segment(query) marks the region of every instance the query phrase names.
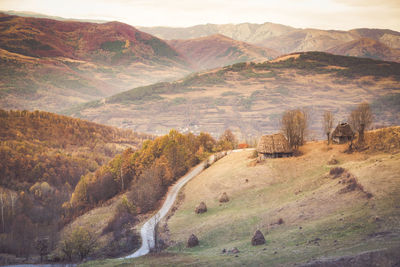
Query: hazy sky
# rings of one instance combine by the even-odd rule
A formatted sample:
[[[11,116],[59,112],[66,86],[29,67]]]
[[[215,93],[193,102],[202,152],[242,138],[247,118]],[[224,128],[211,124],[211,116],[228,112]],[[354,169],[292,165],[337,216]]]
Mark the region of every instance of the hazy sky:
[[[31,11],[60,17],[87,19],[118,20],[132,25],[149,26],[190,26],[198,24],[213,23],[217,24],[250,22],[254,23],[273,22],[302,28],[341,29],[345,30],[362,27],[375,28],[387,28],[400,31],[400,0],[163,0],[58,0],[0,0],[0,10]]]

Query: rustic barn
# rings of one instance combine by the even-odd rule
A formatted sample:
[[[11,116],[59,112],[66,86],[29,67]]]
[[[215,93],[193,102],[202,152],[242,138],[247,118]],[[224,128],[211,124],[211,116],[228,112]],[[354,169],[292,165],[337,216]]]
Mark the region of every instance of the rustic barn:
[[[350,141],[354,138],[354,133],[351,127],[348,123],[340,123],[335,129],[332,134],[332,138],[333,142],[340,144],[346,143]]]
[[[259,142],[257,147],[257,151],[261,158],[276,158],[289,157],[293,155],[293,152],[289,145],[288,141],[287,140],[284,136],[283,134],[274,134],[272,135],[268,135],[262,136]]]

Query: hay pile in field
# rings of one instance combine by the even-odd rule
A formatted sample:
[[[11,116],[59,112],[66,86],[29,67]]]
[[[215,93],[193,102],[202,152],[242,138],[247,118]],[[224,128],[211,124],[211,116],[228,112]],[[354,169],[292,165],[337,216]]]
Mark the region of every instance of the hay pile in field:
[[[198,245],[199,245],[199,241],[197,237],[193,234],[192,233],[188,240],[187,245],[187,247],[192,248],[190,247],[194,247]]]
[[[219,200],[219,202],[223,203],[224,202],[228,202],[229,201],[229,197],[227,195],[225,191],[220,197]]]
[[[260,230],[257,230],[254,235],[251,241],[251,242],[253,246],[265,244],[265,240],[264,236]]]
[[[203,202],[201,202],[195,209],[195,213],[199,214],[203,213],[207,211],[207,207],[205,203]]]

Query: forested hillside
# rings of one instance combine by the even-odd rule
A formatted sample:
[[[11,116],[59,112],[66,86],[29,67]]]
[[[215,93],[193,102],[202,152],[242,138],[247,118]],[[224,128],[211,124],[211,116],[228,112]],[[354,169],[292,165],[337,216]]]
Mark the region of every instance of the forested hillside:
[[[123,130],[86,121],[45,112],[9,111],[0,110],[0,209],[4,212],[0,213],[0,250],[10,255],[25,257],[42,253],[52,260],[70,260],[81,259],[80,248],[75,247],[67,253],[69,247],[78,245],[68,239],[68,229],[74,230],[80,239],[87,231],[73,226],[76,219],[91,213],[93,209],[103,206],[108,207],[107,218],[102,220],[103,226],[98,232],[97,239],[105,238],[105,242],[95,242],[99,254],[113,256],[130,251],[139,240],[131,229],[140,220],[136,217],[156,208],[169,185],[210,154],[216,151],[231,149],[236,146],[236,140],[230,131],[226,131],[218,141],[205,132],[197,136],[190,134],[184,135],[172,129],[168,135],[152,140],[153,136],[135,133],[130,130]],[[0,262],[19,262],[14,260]]]
[[[128,130],[122,130],[85,121],[45,112],[9,111],[0,110],[0,207],[2,211],[0,221],[0,250],[21,256],[32,251],[34,239],[40,235],[55,237],[58,230],[68,219],[63,216],[62,204],[68,200],[81,176],[96,170],[126,148],[136,149],[140,147],[144,139],[152,138],[148,135],[138,134]]]

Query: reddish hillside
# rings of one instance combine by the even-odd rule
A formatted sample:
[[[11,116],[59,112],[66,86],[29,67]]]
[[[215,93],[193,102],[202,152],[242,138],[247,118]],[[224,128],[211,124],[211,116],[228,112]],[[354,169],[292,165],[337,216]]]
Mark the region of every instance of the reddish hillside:
[[[221,34],[216,34],[210,36],[186,40],[172,40],[167,42],[180,53],[186,57],[187,61],[191,62],[197,69],[207,69],[229,65],[235,63],[249,61],[265,61],[277,57],[279,53],[271,49],[260,47],[243,42],[234,40]]]
[[[19,53],[25,55],[39,57],[66,57],[75,59],[99,61],[116,64],[117,63],[127,63],[144,59],[159,58],[166,58],[176,61],[180,61],[179,55],[163,41],[146,33],[141,32],[129,25],[117,22],[112,22],[100,24],[69,21],[60,21],[48,19],[21,17],[0,14],[1,21],[0,30],[2,37],[0,41],[0,47],[9,51]]]
[[[0,76],[0,107],[7,109],[40,109],[50,111],[55,111],[76,104],[121,92],[127,88],[146,85],[156,82],[179,78],[190,71],[188,65],[178,53],[165,42],[151,35],[142,32],[129,25],[117,22],[111,22],[102,24],[72,21],[60,21],[42,18],[34,18],[13,16],[0,13],[0,70],[3,75]]]
[[[390,61],[400,61],[400,50],[393,49],[378,41],[372,39],[366,38],[362,38],[357,40],[352,41],[336,46],[328,50],[328,52],[335,54],[349,56],[365,57],[375,59]]]

